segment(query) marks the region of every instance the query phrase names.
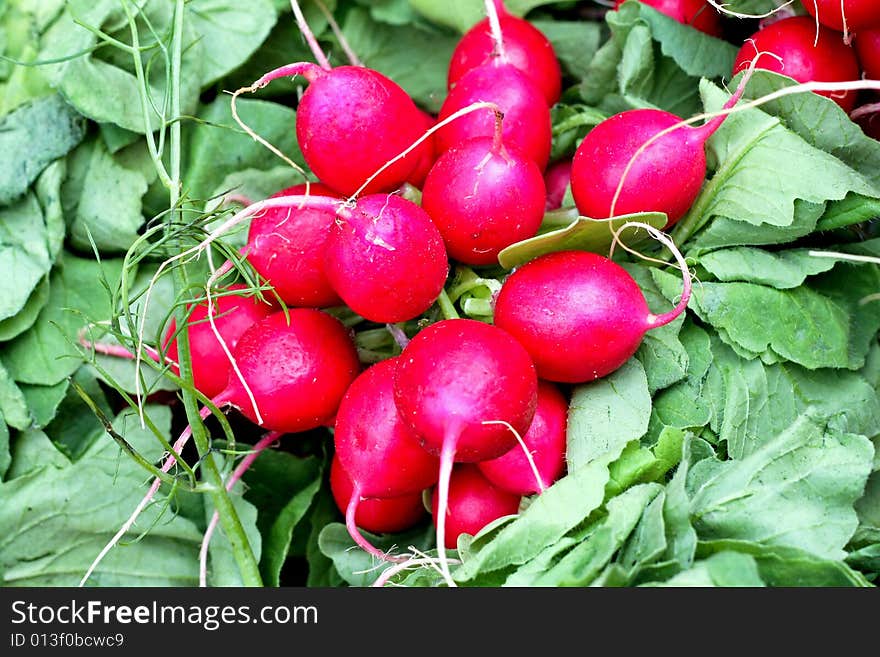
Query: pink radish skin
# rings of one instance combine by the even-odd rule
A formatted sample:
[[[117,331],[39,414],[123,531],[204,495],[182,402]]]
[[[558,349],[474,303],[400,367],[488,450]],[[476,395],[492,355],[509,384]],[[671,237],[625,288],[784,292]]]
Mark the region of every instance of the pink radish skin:
[[[419,437],[426,450],[438,455],[449,441],[456,443],[455,460],[471,462],[500,457],[516,444],[516,439],[506,427],[498,425],[483,425],[484,421],[506,421],[523,435],[531,423],[537,403],[537,379],[533,365],[527,353],[508,333],[490,325],[472,320],[443,320],[424,329],[414,337],[401,356],[394,380],[395,401],[402,418]]]
[[[441,455],[437,492],[437,548],[447,544],[445,529],[450,477],[454,461],[478,461],[499,457],[516,444],[516,438],[507,426],[496,423],[505,422],[521,435],[527,430],[533,418],[537,402],[537,380],[534,366],[524,348],[507,333],[493,326],[472,320],[443,320],[424,329],[414,337],[401,355],[394,382],[395,401],[402,418],[419,437],[428,452]],[[445,549],[438,549],[441,571],[448,585],[454,586]]]
[[[442,106],[439,116],[441,121],[475,102],[490,101],[496,104],[504,114],[503,129],[504,145],[520,147],[543,171],[549,159],[551,144],[551,126],[549,109],[541,92],[529,78],[512,65],[494,59],[488,63],[472,69],[459,79]],[[491,137],[494,132],[494,116],[487,112],[474,112],[443,127],[436,134],[436,143],[441,153],[474,137]]]
[[[226,388],[213,399],[217,405],[231,404],[250,420],[268,429],[284,433],[295,433],[319,427],[329,422],[336,412],[344,394],[360,370],[357,352],[349,331],[334,317],[315,309],[292,309],[276,312],[250,327],[241,337],[233,354],[242,376],[253,394],[261,418],[256,415],[251,399],[237,375],[230,374]]]
[[[845,15],[847,30],[851,32],[874,27],[880,27],[880,12],[875,0],[801,0],[804,7],[813,17],[817,16],[820,23],[839,32],[843,32]]]
[[[230,369],[230,361],[217,338],[209,320],[207,300],[196,305],[189,317],[187,328],[194,386],[207,397],[211,398],[219,394],[225,387]],[[276,308],[254,296],[215,294],[212,298],[214,325],[229,350],[233,351],[242,335],[255,323],[270,315]],[[165,337],[168,358],[176,364],[179,360],[176,339],[171,340],[176,332],[176,324],[173,319]],[[242,290],[247,289],[244,285],[230,285],[228,290]],[[171,367],[176,374],[179,368],[175,365]]]
[[[855,42],[855,46],[862,70],[868,79],[876,80],[880,80],[880,28],[876,29],[860,31],[856,37]]]
[[[505,247],[536,234],[543,218],[546,198],[542,174],[532,160],[515,145],[503,146],[499,138],[478,137],[453,147],[441,156],[431,170],[423,190],[422,204],[440,231],[450,257],[468,265],[486,265],[496,263],[498,254]]]
[[[336,217],[335,213],[324,209],[288,207],[268,209],[254,216],[250,225],[246,250],[247,258],[257,272],[271,284],[280,298],[287,304],[294,307],[326,307],[342,305],[342,300],[330,285],[324,270],[323,257],[324,247]],[[318,183],[309,185],[308,194],[339,198],[329,187]],[[306,185],[299,185],[277,192],[273,197],[306,194]]]
[[[565,466],[568,401],[555,385],[543,380],[539,382],[536,413],[527,433],[521,438],[531,454],[544,488],[548,487],[563,475]],[[510,493],[521,496],[540,492],[534,472],[521,446],[518,444],[505,454],[497,458],[476,464],[483,476],[494,485]]]
[[[436,484],[440,462],[422,448],[417,437],[401,419],[395,404],[393,382],[399,359],[394,358],[377,363],[362,373],[348,389],[337,413],[334,438],[337,457],[363,497],[393,497],[409,493],[417,493]]]
[[[549,166],[544,175],[544,179],[546,190],[546,199],[545,210],[549,211],[559,209],[562,205],[566,193],[570,185],[572,164],[572,160],[562,160]]]
[[[448,549],[456,549],[459,535],[464,534],[475,535],[484,527],[493,521],[504,516],[518,514],[521,496],[501,490],[484,477],[476,466],[469,464],[459,464],[453,469],[449,483],[449,500],[445,519],[447,531],[444,545]],[[432,510],[435,526],[438,526],[439,494],[435,488],[432,498]]]
[[[419,148],[417,157],[418,161],[415,168],[407,179],[407,182],[419,189],[422,189],[426,178],[438,155],[435,143],[435,138],[432,134]],[[433,116],[423,111],[419,111],[423,121],[423,129],[426,131],[435,126],[436,120]]]
[[[640,0],[643,4],[647,5],[685,25],[689,25],[704,33],[717,37],[722,37],[722,29],[721,18],[715,9],[704,0]],[[615,9],[619,8],[625,0],[616,0]]]
[[[559,100],[561,92],[561,69],[553,47],[545,35],[527,21],[509,14],[500,0],[494,0],[503,37],[505,54],[508,62],[529,77],[540,90],[549,107]],[[469,71],[488,62],[497,55],[496,45],[492,35],[488,17],[475,25],[461,38],[454,51],[449,65],[448,82],[450,90]]]
[[[354,521],[359,528],[376,534],[400,532],[417,524],[426,513],[421,492],[386,498],[361,500],[358,506]],[[338,458],[334,457],[331,464],[330,479],[331,491],[338,508],[344,515],[349,507],[354,489],[350,478],[341,465]]]
[[[296,126],[297,138],[306,163],[322,182],[343,195],[350,196],[377,170],[416,141],[423,132],[423,121],[416,106],[403,89],[382,74],[364,67],[346,66],[325,70],[313,65],[301,65],[287,74],[302,73],[310,83],[298,105]],[[387,167],[363,192],[368,193],[394,190],[406,181],[418,163],[419,150]],[[274,72],[263,77],[269,79],[282,76]]]
[[[623,112],[606,119],[589,132],[579,146],[573,159],[571,174],[571,187],[576,206],[581,214],[596,219],[641,212],[665,212],[668,218],[666,228],[671,227],[687,212],[699,194],[707,172],[704,144],[724,122],[725,116],[716,117],[699,127],[681,126],[673,129],[682,120],[673,114],[653,109],[637,109]],[[723,109],[730,109],[740,100],[749,77],[747,73]]]
[[[859,64],[854,49],[844,43],[842,37],[826,27],[821,27],[816,41],[816,25],[810,17],[796,16],[777,21],[758,31],[741,48],[734,63],[733,74],[748,67],[758,51],[771,53],[778,57],[761,57],[758,67],[788,76],[800,82],[841,82],[859,79]],[[832,99],[848,112],[852,110],[857,100],[857,92],[852,91],[841,94],[832,92],[816,92]]]
[[[441,234],[426,212],[410,201],[391,194],[376,194],[362,197],[354,208],[343,213],[333,227],[324,252],[324,269],[333,288],[352,310],[368,320],[383,323],[391,323],[412,319],[427,310],[441,292],[448,273],[448,261]]]
[[[652,314],[639,287],[624,269],[605,257],[588,252],[566,251],[541,256],[521,267],[505,281],[497,298],[494,317],[495,324],[509,333],[530,353],[541,378],[557,382],[580,383],[600,378],[616,370],[635,353],[647,331],[673,321],[685,310],[690,294],[690,278],[686,279],[681,301],[672,311],[658,316]]]

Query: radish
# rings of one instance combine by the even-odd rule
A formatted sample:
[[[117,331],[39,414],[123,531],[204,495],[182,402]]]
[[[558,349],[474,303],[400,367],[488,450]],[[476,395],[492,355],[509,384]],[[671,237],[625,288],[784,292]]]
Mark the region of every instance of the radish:
[[[504,516],[518,514],[521,496],[500,489],[483,476],[478,468],[471,464],[459,464],[453,468],[449,483],[448,503],[446,507],[444,523],[441,523],[439,514],[443,512],[440,507],[439,492],[435,488],[432,498],[432,510],[435,526],[439,529],[441,524],[446,524],[445,548],[456,549],[458,538],[461,534],[474,535],[491,522]]]
[[[506,332],[496,327],[472,320],[443,320],[426,328],[414,337],[401,356],[394,380],[395,402],[402,418],[418,436],[426,450],[441,457],[438,487],[439,520],[437,530],[438,547],[445,545],[445,518],[450,475],[454,461],[478,461],[499,457],[516,444],[515,432],[523,435],[531,423],[537,403],[537,380],[534,366],[526,350]],[[452,582],[445,550],[439,549],[441,569],[448,584]]]
[[[349,532],[356,543],[372,554],[386,559],[384,554],[371,545],[357,532],[359,505],[365,498],[393,498],[405,495],[418,495],[437,481],[439,461],[422,448],[417,437],[400,417],[394,399],[393,379],[400,359],[394,358],[376,364],[361,374],[348,389],[341,403],[336,417],[334,434],[335,454],[350,481],[349,504],[345,511]]]
[[[855,51],[836,34],[826,27],[817,27],[809,17],[796,16],[777,21],[758,31],[742,46],[736,58],[733,70],[734,74],[748,67],[758,52],[769,53],[777,57],[763,57],[757,67],[788,76],[800,82],[841,82],[859,79],[859,66]],[[816,92],[833,99],[847,112],[853,109],[858,94],[853,91],[842,93]]]
[[[880,80],[880,28],[877,29],[860,31],[856,37],[855,42],[855,47],[862,70],[867,78],[875,80]]]
[[[364,67],[344,66],[328,69],[306,62],[299,62],[281,67],[266,74],[250,86],[236,91],[233,98],[246,91],[256,91],[278,78],[302,75],[310,83],[298,104],[296,127],[297,139],[305,161],[321,181],[337,192],[349,196],[359,191],[368,192],[392,191],[405,182],[418,163],[420,148],[381,170],[365,189],[360,189],[370,176],[421,136],[424,122],[411,98],[393,81],[378,72]]]
[[[719,14],[707,3],[703,0],[640,0],[643,4],[647,5],[685,25],[689,25],[700,31],[715,37],[722,37],[722,26]],[[625,0],[616,0],[615,9],[619,8]]]
[[[540,378],[559,382],[580,383],[600,378],[614,371],[635,353],[647,331],[668,324],[684,312],[690,296],[691,286],[686,264],[680,254],[675,253],[684,274],[684,288],[681,300],[673,310],[660,315],[652,314],[638,285],[624,269],[607,258],[588,252],[564,251],[542,256],[524,265],[506,279],[497,297],[494,318],[495,324],[513,336],[530,353]],[[653,235],[674,249],[672,241],[653,229]]]
[[[324,307],[342,305],[340,297],[331,287],[324,270],[323,259],[323,250],[336,216],[334,212],[318,208],[292,206],[281,208],[270,208],[254,216],[250,225],[246,250],[247,259],[258,273],[271,284],[280,298],[288,305],[298,307]],[[328,197],[338,197],[328,186],[313,182],[308,189],[308,193]],[[277,193],[270,198],[307,193],[306,185],[297,185]]]
[[[414,169],[407,179],[407,182],[420,189],[423,187],[426,178],[438,155],[435,143],[435,138],[433,134],[420,146],[418,157],[418,161]],[[436,120],[433,116],[423,111],[419,111],[423,121],[423,127],[426,132],[435,125]]]
[[[846,31],[859,31],[866,28],[880,27],[880,12],[877,5],[876,0],[801,0],[805,9],[822,24],[839,32]]]
[[[571,177],[572,159],[562,160],[550,165],[547,169],[544,175],[544,179],[546,190],[546,199],[545,210],[548,211],[558,209],[562,206],[563,201],[571,181]]]
[[[395,533],[412,527],[424,516],[425,510],[421,492],[392,497],[365,499],[358,504],[354,520],[356,526],[373,533]],[[345,471],[338,458],[334,456],[331,463],[330,478],[331,491],[338,508],[344,515],[351,506],[354,490],[350,476]]]
[[[193,383],[196,389],[209,398],[216,396],[224,389],[230,368],[230,360],[214,332],[215,328],[230,351],[234,349],[238,341],[247,329],[277,310],[257,297],[234,294],[214,294],[212,302],[214,328],[208,318],[208,302],[203,300],[194,307],[187,323],[187,329],[192,368]],[[164,340],[168,357],[175,364],[171,366],[175,373],[179,373],[177,364],[179,360],[176,337],[176,322],[172,320]],[[228,291],[248,289],[243,285],[230,285]],[[132,355],[126,352],[127,358]]]
[[[565,467],[568,402],[556,386],[546,381],[539,381],[536,412],[528,431],[522,438],[523,445],[517,445],[505,454],[494,459],[480,462],[476,465],[484,477],[497,487],[519,496],[542,492],[562,475]],[[532,457],[532,462],[528,459],[524,450],[528,450]]]
[[[552,45],[544,34],[527,21],[507,13],[502,0],[492,0],[492,5],[497,14],[501,33],[503,37],[503,54],[509,63],[529,77],[541,91],[548,105],[552,106],[559,100],[561,92],[561,69]],[[491,30],[490,18],[488,17],[472,27],[459,41],[452,55],[449,67],[448,82],[450,90],[470,70],[501,56]]]
[[[549,110],[539,90],[524,74],[511,65],[494,60],[467,72],[450,92],[440,111],[438,119],[442,120],[472,103],[489,99],[499,106],[504,115],[504,128],[503,135],[505,144],[518,146],[543,170],[549,159],[551,144],[551,126]],[[438,151],[442,152],[473,137],[492,136],[494,127],[493,119],[485,113],[473,113],[444,127],[437,132]]]
[[[571,187],[576,206],[581,214],[596,219],[641,212],[665,212],[668,218],[666,229],[676,223],[689,209],[701,190],[707,171],[704,143],[721,125],[726,117],[719,115],[698,128],[680,124],[682,120],[674,114],[654,109],[634,109],[617,114],[603,121],[587,134],[575,153],[571,173]],[[723,109],[731,109],[742,96],[750,74],[746,74]]]
[[[496,263],[498,254],[505,247],[535,235],[543,219],[546,197],[542,173],[531,159],[516,146],[504,144],[501,138],[502,123],[499,119],[494,137],[477,137],[452,147],[438,159],[428,176],[423,191],[422,204],[441,232],[450,257],[468,265],[486,265]]]
[[[352,310],[370,321],[390,323],[412,319],[427,310],[440,294],[448,274],[448,261],[441,234],[426,212],[410,201],[391,194],[376,194],[362,197],[354,208],[340,210],[340,220],[333,225],[324,253],[324,269],[333,288]]]
[[[237,408],[250,420],[268,429],[284,433],[295,433],[319,427],[329,422],[335,415],[344,394],[359,372],[360,367],[355,346],[348,330],[334,317],[315,309],[292,309],[276,312],[250,327],[240,338],[233,354],[239,376],[231,374],[224,390],[214,397],[213,402],[218,406],[229,404]]]

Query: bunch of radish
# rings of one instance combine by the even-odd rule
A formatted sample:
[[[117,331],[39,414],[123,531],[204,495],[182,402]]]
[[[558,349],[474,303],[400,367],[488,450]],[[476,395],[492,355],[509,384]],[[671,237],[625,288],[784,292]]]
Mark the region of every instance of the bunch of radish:
[[[670,228],[689,211],[708,175],[704,145],[724,122],[725,113],[697,126],[686,125],[682,118],[656,109],[635,109],[609,117],[586,135],[572,159],[551,164],[551,107],[560,97],[562,73],[549,40],[528,22],[508,13],[500,0],[486,0],[487,17],[462,36],[449,64],[449,93],[436,119],[418,108],[402,88],[379,72],[357,65],[332,67],[300,21],[319,63],[298,62],[269,72],[244,91],[253,91],[280,77],[301,76],[309,83],[298,104],[296,133],[304,159],[319,181],[285,189],[235,215],[251,220],[244,256],[286,309],[256,301],[233,287],[196,306],[187,327],[195,386],[217,406],[233,406],[258,426],[281,435],[332,425],[335,452],[330,470],[330,486],[354,542],[374,556],[391,561],[406,558],[377,550],[360,531],[397,532],[419,522],[429,506],[436,526],[438,555],[446,583],[453,584],[446,551],[499,517],[517,513],[523,496],[539,494],[564,474],[568,401],[560,384],[580,384],[611,374],[635,353],[647,331],[672,322],[686,310],[691,288],[686,264],[669,238],[652,228],[649,232],[673,251],[684,276],[681,300],[667,313],[653,315],[633,278],[609,257],[570,250],[538,257],[507,277],[494,301],[494,324],[454,318],[437,321],[431,309],[443,292],[452,262],[475,267],[497,264],[502,249],[537,234],[546,211],[559,207],[569,185],[579,213],[598,220],[637,212],[664,212]],[[759,61],[804,82],[857,79],[859,68],[854,49],[828,29],[802,17],[771,23],[743,47],[734,70],[754,69],[756,52],[770,50],[778,56]],[[325,309],[345,305],[369,323],[390,324],[418,319],[419,330],[397,356],[362,370],[351,332]],[[865,73],[880,72],[880,12],[862,11],[868,2],[843,2]],[[721,21],[713,6],[698,0],[650,0],[645,3],[710,35],[721,35]],[[819,20],[835,29],[840,1],[818,2]],[[420,205],[401,195],[404,184],[421,187]],[[175,328],[166,337],[167,357],[176,367]],[[748,73],[723,108],[730,111],[743,95]],[[852,109],[856,95],[835,97],[842,108]]]

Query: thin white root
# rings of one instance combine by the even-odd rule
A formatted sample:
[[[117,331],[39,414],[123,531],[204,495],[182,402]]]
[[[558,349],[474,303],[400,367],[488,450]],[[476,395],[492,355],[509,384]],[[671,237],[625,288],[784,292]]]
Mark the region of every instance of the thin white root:
[[[137,506],[131,515],[117,532],[104,547],[93,561],[80,581],[78,586],[83,587],[94,571],[111,549],[116,546],[121,539],[132,527],[141,513],[152,500],[161,485],[161,479],[155,477],[147,493]],[[188,425],[173,446],[174,453],[168,455],[161,468],[162,472],[167,473],[177,462],[175,454],[180,454],[192,433],[192,429]],[[200,413],[200,418],[205,419],[211,412],[210,407],[204,407]]]
[[[528,448],[523,438],[515,428],[507,422],[502,420],[495,420],[491,421],[483,421],[482,424],[487,425],[499,424],[507,427],[516,438],[528,462],[536,481],[538,492],[543,493],[546,489],[532,454]]]
[[[371,586],[380,588],[385,586],[392,578],[398,574],[414,567],[428,566],[432,566],[436,567],[437,560],[429,557],[425,558],[414,558],[408,561],[394,565],[388,568],[375,580]],[[462,563],[457,560],[449,560],[454,563],[459,564]]]
[[[503,62],[507,61],[506,53],[504,45],[503,36],[499,18],[498,9],[495,4],[495,0],[484,0],[485,10],[489,23],[494,45],[494,56],[496,56]]]
[[[706,0],[708,4],[712,5],[716,9],[723,14],[734,17],[746,19],[759,18],[766,18],[780,11],[786,7],[792,4],[794,0],[788,0],[783,4],[774,9],[762,14],[748,14],[734,11],[727,8],[727,4],[718,2],[717,0]]]
[[[211,290],[216,280],[223,275],[223,268],[216,270],[213,263],[212,252],[207,250],[209,267],[212,273],[205,285],[207,300],[207,317],[213,333],[221,347],[233,371],[246,393],[254,411],[257,424],[262,426],[263,420],[254,395],[227,343],[217,328],[214,313],[213,300]]]
[[[297,0],[291,0],[290,4],[296,19],[296,21],[301,33],[306,40],[319,65],[326,70],[332,69],[330,63],[310,28],[307,23]]]

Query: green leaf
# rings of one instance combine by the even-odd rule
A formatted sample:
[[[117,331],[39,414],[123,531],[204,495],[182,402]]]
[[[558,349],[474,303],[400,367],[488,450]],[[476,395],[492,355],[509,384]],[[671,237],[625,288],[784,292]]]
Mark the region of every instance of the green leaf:
[[[270,0],[250,0],[245,4],[229,0],[192,0],[186,4],[187,14],[184,19],[194,34],[198,35],[197,47],[201,59],[202,69],[201,81],[203,86],[209,85],[235,69],[249,58],[266,38],[277,19],[275,9]]]
[[[430,0],[409,0],[409,4],[418,12],[435,23],[449,27],[463,33],[485,17],[483,3],[479,0],[449,0],[441,4]]]
[[[510,269],[545,254],[567,250],[582,250],[607,255],[613,240],[612,230],[619,230],[622,225],[630,221],[642,222],[659,229],[664,227],[668,221],[664,213],[638,213],[615,217],[611,219],[593,219],[586,217],[578,217],[566,227],[539,235],[507,247],[499,253],[499,262],[503,267]],[[636,246],[650,239],[646,233],[637,228],[630,227],[618,233],[620,240],[629,246]]]
[[[85,133],[85,120],[57,94],[35,100],[0,119],[0,152],[4,153],[0,165],[0,205],[6,205],[21,196],[51,162],[65,155],[81,141]]]
[[[732,69],[738,48],[718,38],[706,34],[690,26],[685,25],[645,4],[632,2],[626,2],[616,14],[609,13],[608,21],[612,28],[620,24],[631,23],[640,20],[648,25],[653,39],[659,42],[661,52],[675,62],[685,73],[694,78],[716,78],[728,76]]]
[[[202,108],[198,116],[204,123],[193,127],[188,139],[190,145],[186,159],[184,178],[191,198],[206,200],[227,176],[247,168],[262,170],[268,170],[283,163],[241,130],[232,118],[229,100],[221,96],[212,103]],[[304,168],[305,164],[296,142],[296,118],[293,109],[272,102],[246,99],[237,101],[239,116],[253,130]]]
[[[340,523],[331,523],[326,525],[320,533],[319,544],[322,553],[332,560],[337,571],[350,586],[361,587],[370,586],[382,573],[385,568],[381,562],[377,563],[375,558],[363,550],[358,548],[349,535],[344,525]],[[393,547],[412,546],[426,553],[435,545],[434,531],[431,527],[416,529],[400,534],[378,536],[364,532],[365,538],[382,551],[387,551]]]
[[[0,409],[0,481],[2,481],[6,475],[11,462],[10,441],[9,429],[4,419],[2,411]]]
[[[141,200],[155,174],[144,143],[140,142],[112,156],[101,141],[97,140],[91,154],[86,176],[76,205],[77,209],[70,226],[72,244],[81,251],[90,252],[92,242],[102,252],[125,252],[138,237],[139,230],[144,223]],[[144,174],[146,166],[153,174],[152,178]]]
[[[843,549],[855,530],[858,521],[852,504],[861,496],[870,470],[874,451],[871,442],[862,436],[837,432],[803,415],[790,427],[740,460],[723,462],[708,460],[691,469],[688,484],[691,491],[691,515],[695,529],[702,540],[734,539],[801,548],[828,559],[841,559],[844,555]]]
[[[843,199],[852,191],[874,198],[880,194],[869,179],[832,155],[813,146],[797,134],[787,129],[778,118],[755,108],[729,115],[707,144],[710,155],[718,165],[717,170],[679,226],[693,227],[705,224],[712,217],[719,216],[756,226],[794,227],[795,223],[795,200],[801,200],[814,203]],[[729,97],[728,93],[703,80],[701,90],[707,111],[718,110]],[[798,175],[777,175],[792,162],[798,162]],[[766,185],[767,180],[775,180],[773,185]]]
[[[44,432],[38,429],[29,429],[19,433],[11,444],[11,464],[7,473],[7,480],[11,480],[43,468],[64,468],[70,465],[70,461],[57,447]]]
[[[324,527],[339,519],[339,512],[329,488],[329,482],[325,479],[324,484],[316,494],[313,505],[308,514],[309,531],[306,548],[306,558],[308,566],[308,575],[305,584],[310,587],[324,587],[339,586],[345,582],[334,566],[333,560],[322,552],[319,545],[320,534]]]
[[[817,230],[828,231],[868,221],[880,216],[880,200],[871,198],[857,194],[850,193],[843,200],[831,202],[817,225]]]
[[[59,406],[64,398],[69,386],[69,381],[64,380],[54,385],[37,385],[21,384],[20,388],[25,398],[33,422],[32,426],[36,428],[42,428],[49,424],[55,417]]]
[[[735,347],[740,347],[753,355],[765,355],[771,363],[779,357],[790,360],[810,369],[848,367],[853,365],[850,355],[850,342],[853,337],[848,313],[831,299],[805,286],[785,291],[745,282],[715,283],[706,282],[694,287],[689,306],[701,320],[716,328],[725,342]],[[669,299],[680,291],[679,278],[654,270],[655,280]],[[776,317],[786,317],[784,322],[766,322],[770,308]]]
[[[31,426],[32,420],[24,395],[0,360],[0,411],[4,416],[5,423],[14,428],[23,430]]]
[[[115,443],[108,437],[96,444],[75,466],[38,468],[0,485],[0,497],[8,502],[0,506],[0,524],[5,530],[0,543],[0,569],[5,585],[75,586],[96,555],[127,518],[145,493],[145,472],[129,458],[121,454]],[[197,581],[197,553],[202,536],[192,522],[168,510],[158,519],[165,505],[160,502],[145,509],[132,533],[106,556],[88,582],[92,585],[113,585],[194,586]],[[162,448],[151,432],[140,429],[137,417],[127,410],[114,421],[129,441],[151,460],[161,456]],[[170,410],[162,407],[148,407],[148,411],[164,432],[170,429]],[[140,541],[130,542],[144,528],[152,528]]]
[[[706,269],[717,279],[722,282],[743,281],[756,283],[779,289],[789,289],[799,287],[808,277],[828,271],[836,264],[834,259],[810,256],[810,249],[793,249],[776,252],[771,252],[756,248],[736,247],[712,252],[700,257],[700,265]]]
[[[397,83],[420,105],[432,112],[438,111],[447,93],[447,73],[452,53],[457,41],[455,37],[446,34],[426,31],[413,25],[395,26],[376,22],[371,19],[367,10],[358,8],[348,12],[343,27],[343,31],[352,48],[366,65],[386,75]]]
[[[305,523],[301,524],[321,485],[322,475],[322,462],[315,458],[299,458],[283,452],[265,451],[256,459],[244,478],[248,488],[245,498],[259,509],[258,526],[263,537],[263,552],[261,567],[266,583],[271,586],[279,586],[281,570],[290,551],[294,536]]]
[[[160,117],[155,110],[166,105],[168,75],[163,57],[156,54],[156,39],[140,14],[137,23],[141,48],[147,49],[141,56],[148,75],[148,91],[152,106],[145,119],[140,94],[141,88],[134,73],[131,54],[105,48],[44,67],[46,75],[52,85],[83,115],[99,123],[113,123],[125,129],[144,134],[147,117],[153,129],[158,129],[161,121],[174,117]],[[43,35],[40,59],[60,59],[94,48],[98,37],[75,21],[108,31],[114,37],[130,45],[129,28],[120,5],[113,0],[70,0],[62,14]],[[181,71],[181,109],[183,114],[192,114],[197,103],[205,54],[198,37],[185,21],[183,60]],[[167,36],[171,30],[173,7],[171,3],[150,2],[143,5],[142,12],[149,18],[156,35]]]
[[[66,390],[66,394],[57,407],[54,418],[44,429],[55,445],[72,461],[77,461],[88,451],[95,442],[105,435],[104,428],[100,420],[88,407],[75,389],[71,387]],[[100,385],[89,367],[81,367],[72,379],[89,397],[108,419],[114,416],[111,407]]]
[[[589,64],[599,48],[602,34],[601,27],[598,23],[583,21],[536,20],[531,23],[546,36],[553,46],[554,51],[563,69],[577,79],[583,78],[589,68]]]
[[[637,359],[631,359],[619,369],[605,378],[576,387],[573,392],[568,415],[566,456],[569,470],[573,472],[595,460],[611,453],[619,453],[628,442],[642,438],[647,429],[651,406],[651,400],[643,367]]]
[[[607,502],[607,516],[588,537],[570,551],[556,564],[534,582],[535,586],[584,586],[589,584],[612,558],[635,528],[648,504],[662,491],[662,486],[655,484],[643,484],[632,488]]]
[[[45,278],[39,282],[29,296],[23,307],[13,316],[0,321],[0,343],[11,340],[32,327],[39,314],[49,299],[49,279]]]
[[[603,501],[605,485],[608,480],[608,464],[618,457],[623,446],[613,453],[608,453],[563,477],[534,500],[529,507],[514,520],[503,527],[494,539],[463,563],[453,574],[455,581],[469,582],[501,570],[524,564],[558,541],[599,507]]]
[[[707,559],[698,561],[689,569],[662,583],[663,586],[710,587],[761,587],[765,585],[761,578],[757,562],[752,556],[732,551],[722,551],[714,554]]]
[[[727,540],[700,542],[699,552],[702,556],[731,551],[750,556],[757,562],[759,576],[769,587],[864,587],[869,585],[864,578],[841,561],[825,559],[795,547],[768,545],[745,541]]]
[[[89,320],[98,321],[106,319],[110,313],[108,294],[100,287],[101,276],[106,276],[112,287],[120,276],[121,261],[108,260],[101,262],[78,258],[68,254],[61,259],[51,278],[50,300],[40,314],[34,327],[6,345],[3,361],[14,380],[35,385],[54,385],[73,373],[82,361],[74,346],[78,332]]]
[[[831,155],[846,166],[857,172],[872,184],[875,193],[870,195],[876,198],[880,189],[880,142],[867,136],[857,124],[850,120],[846,112],[832,99],[809,92],[802,92],[762,104],[762,111],[780,118],[787,128],[797,134],[812,146]],[[754,98],[761,97],[783,88],[796,85],[795,80],[769,71],[757,70],[748,83],[747,96]]]

